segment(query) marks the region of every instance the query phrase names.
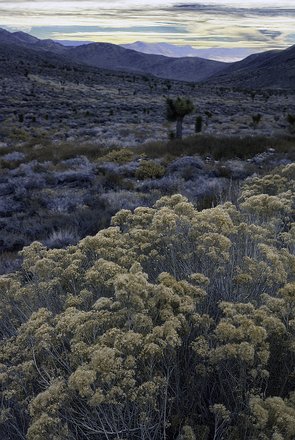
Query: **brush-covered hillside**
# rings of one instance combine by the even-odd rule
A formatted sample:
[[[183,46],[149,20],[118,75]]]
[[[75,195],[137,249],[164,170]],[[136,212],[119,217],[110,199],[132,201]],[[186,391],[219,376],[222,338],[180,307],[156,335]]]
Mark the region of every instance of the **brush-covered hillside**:
[[[295,89],[295,46],[292,46],[284,50],[275,50],[251,55],[243,60],[232,64],[214,78],[212,82],[215,82],[224,85],[233,85],[237,87],[266,88],[280,88]]]

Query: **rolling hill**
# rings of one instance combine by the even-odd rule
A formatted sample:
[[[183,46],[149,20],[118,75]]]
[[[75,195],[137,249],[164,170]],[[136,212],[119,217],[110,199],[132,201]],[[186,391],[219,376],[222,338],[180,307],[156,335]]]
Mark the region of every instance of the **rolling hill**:
[[[239,62],[232,64],[209,80],[209,83],[214,84],[247,88],[282,88],[295,89],[295,45],[283,51],[269,51],[258,54],[254,54]]]

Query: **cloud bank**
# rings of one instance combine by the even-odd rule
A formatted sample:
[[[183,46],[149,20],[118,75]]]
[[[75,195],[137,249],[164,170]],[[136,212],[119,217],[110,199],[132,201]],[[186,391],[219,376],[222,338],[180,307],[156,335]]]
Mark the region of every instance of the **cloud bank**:
[[[250,0],[242,2],[238,0],[206,0],[202,2],[165,0],[160,2],[155,0],[129,0],[125,1],[95,0],[64,1],[50,0],[45,1],[37,0],[0,0],[0,26],[10,29],[18,29],[27,31],[38,37],[65,40],[94,41],[106,41],[116,43],[127,43],[139,40],[147,42],[167,42],[180,45],[189,44],[197,48],[220,47],[243,47],[258,50],[282,48],[295,44],[295,9],[294,0],[282,0],[279,6],[277,1],[271,0]]]

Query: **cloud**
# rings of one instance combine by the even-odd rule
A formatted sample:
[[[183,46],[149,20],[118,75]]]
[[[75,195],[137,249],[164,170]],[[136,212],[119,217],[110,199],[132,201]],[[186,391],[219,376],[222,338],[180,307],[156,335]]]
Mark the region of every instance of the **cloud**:
[[[294,39],[295,17],[294,0],[281,0],[279,8],[276,0],[249,0],[242,2],[238,0],[207,0],[203,3],[194,1],[156,0],[73,0],[60,1],[56,0],[0,0],[0,25],[9,28],[26,30],[30,29],[33,34],[41,38],[68,39],[90,41],[108,41],[116,43],[125,43],[141,40],[152,42],[165,41],[176,44],[191,44],[196,47],[241,47],[257,49],[267,49],[287,47]]]
[[[236,6],[236,7],[225,4],[199,4],[201,3],[194,4],[190,4],[179,4],[172,6],[177,10],[192,12],[210,13],[211,14],[241,16],[290,16],[295,15],[295,8],[290,6],[291,7],[273,6],[269,6],[253,7],[249,5],[246,7]]]
[[[265,36],[269,37],[273,40],[277,39],[278,38],[282,35],[282,32],[278,31],[271,30],[267,29],[259,29],[259,32],[263,35],[267,35]]]

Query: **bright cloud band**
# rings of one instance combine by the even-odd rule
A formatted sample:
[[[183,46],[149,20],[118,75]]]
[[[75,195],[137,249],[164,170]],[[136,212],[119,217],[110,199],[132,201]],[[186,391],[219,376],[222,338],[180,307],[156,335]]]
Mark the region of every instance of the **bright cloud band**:
[[[188,1],[177,2],[172,0],[168,0],[159,2],[155,0],[145,1],[111,1],[98,0],[60,1],[52,0],[46,1],[0,0],[0,26],[10,29],[20,29],[25,30],[41,38],[47,38],[84,41],[107,41],[115,43],[125,43],[140,40],[148,42],[159,42],[164,41],[174,44],[189,44],[195,47],[248,47],[260,49],[273,48],[282,48],[295,44],[295,6],[293,0],[288,0],[281,2],[279,7],[277,1],[269,0],[261,1],[249,0],[241,4],[240,0],[207,0],[203,3]]]

